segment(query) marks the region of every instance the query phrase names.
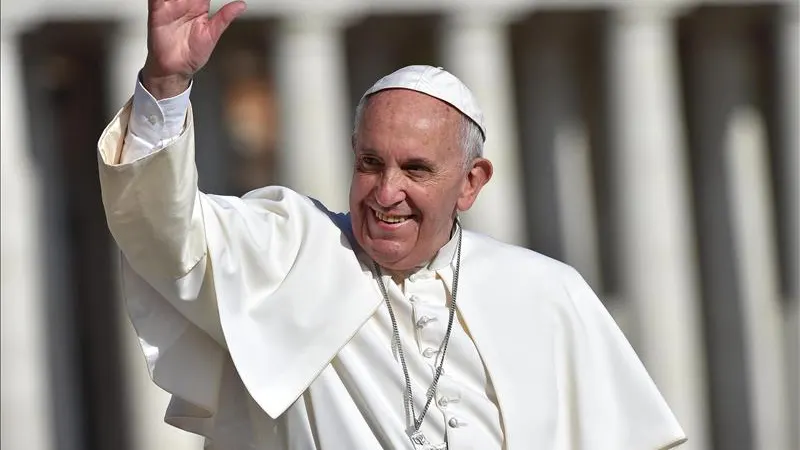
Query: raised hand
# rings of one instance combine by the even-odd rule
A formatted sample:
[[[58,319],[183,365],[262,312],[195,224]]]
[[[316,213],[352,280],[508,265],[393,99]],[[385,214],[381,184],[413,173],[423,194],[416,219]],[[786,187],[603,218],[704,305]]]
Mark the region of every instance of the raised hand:
[[[170,97],[180,94],[187,88],[192,76],[206,64],[220,37],[234,19],[244,12],[246,6],[243,1],[234,1],[225,5],[213,15],[209,14],[210,0],[148,0],[148,54],[142,75],[145,88],[158,99]]]

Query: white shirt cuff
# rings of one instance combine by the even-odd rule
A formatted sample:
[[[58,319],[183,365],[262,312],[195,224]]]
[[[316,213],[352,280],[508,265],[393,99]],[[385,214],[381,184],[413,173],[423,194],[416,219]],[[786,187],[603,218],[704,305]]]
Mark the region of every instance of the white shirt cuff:
[[[132,103],[132,112],[129,120],[128,129],[120,160],[122,164],[133,162],[167,146],[181,135],[184,129],[186,116],[190,103],[190,95],[192,84],[183,92],[177,96],[160,100],[156,100],[144,87],[138,76]]]

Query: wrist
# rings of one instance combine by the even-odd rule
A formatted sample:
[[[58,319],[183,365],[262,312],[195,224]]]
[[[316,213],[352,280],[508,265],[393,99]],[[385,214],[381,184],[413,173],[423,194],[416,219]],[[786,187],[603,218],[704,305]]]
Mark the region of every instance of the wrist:
[[[157,100],[161,100],[178,96],[189,88],[191,80],[191,76],[187,76],[178,74],[168,75],[156,75],[151,73],[146,66],[141,73],[141,82],[145,89]]]

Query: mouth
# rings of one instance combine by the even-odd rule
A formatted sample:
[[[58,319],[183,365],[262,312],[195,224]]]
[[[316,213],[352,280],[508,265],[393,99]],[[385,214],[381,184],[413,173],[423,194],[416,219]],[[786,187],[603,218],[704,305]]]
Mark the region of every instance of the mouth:
[[[375,218],[379,221],[391,225],[398,225],[402,224],[411,219],[412,215],[396,215],[384,214],[376,210],[372,210]]]

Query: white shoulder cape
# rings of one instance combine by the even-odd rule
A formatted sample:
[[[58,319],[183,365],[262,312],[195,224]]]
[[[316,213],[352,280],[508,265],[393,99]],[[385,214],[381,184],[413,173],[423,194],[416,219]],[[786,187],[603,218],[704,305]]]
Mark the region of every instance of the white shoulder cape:
[[[154,381],[174,396],[166,419],[172,424],[223,443],[223,433],[234,433],[240,442],[255,431],[246,417],[263,410],[262,426],[273,426],[381,303],[382,297],[368,269],[357,260],[349,239],[349,216],[329,212],[321,204],[283,187],[267,187],[240,198],[206,195],[197,191],[191,115],[183,137],[165,149],[128,165],[113,165],[121,145],[129,110],[127,106],[106,129],[99,143],[100,175],[109,226],[123,253],[123,292]],[[508,450],[543,449],[638,450],[671,448],[685,441],[684,433],[632,348],[588,285],[572,268],[531,251],[501,243],[475,233],[465,232],[458,306],[495,387]]]

